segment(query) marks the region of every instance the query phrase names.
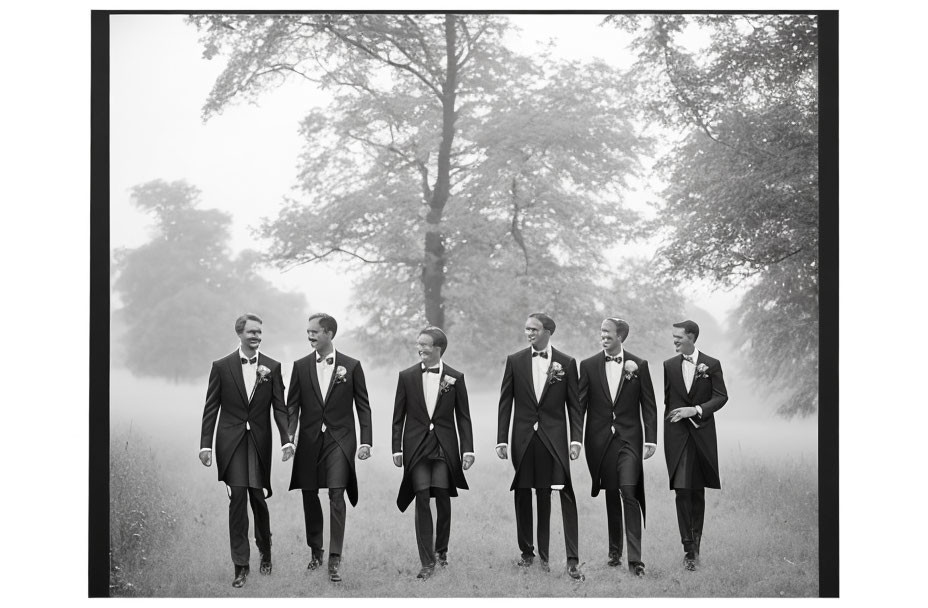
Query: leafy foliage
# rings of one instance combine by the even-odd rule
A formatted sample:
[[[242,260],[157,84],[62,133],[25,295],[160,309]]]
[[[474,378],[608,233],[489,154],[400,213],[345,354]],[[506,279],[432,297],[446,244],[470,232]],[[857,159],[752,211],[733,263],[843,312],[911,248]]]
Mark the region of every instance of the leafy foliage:
[[[455,353],[496,370],[504,353],[523,342],[522,325],[527,314],[541,309],[570,323],[577,336],[598,335],[600,317],[590,321],[590,303],[610,281],[601,251],[633,236],[638,217],[621,204],[625,180],[638,172],[638,156],[651,145],[632,128],[625,78],[604,63],[563,62],[546,55],[523,58],[501,44],[510,23],[501,15],[314,15],[261,17],[201,15],[192,17],[209,55],[229,53],[228,64],[203,109],[207,117],[240,93],[246,100],[298,73],[331,92],[332,102],[322,110],[311,112],[301,124],[306,143],[299,179],[303,197],[286,202],[278,217],[264,223],[261,234],[271,240],[271,256],[283,266],[324,260],[344,265],[356,273],[356,306],[366,319],[361,334],[370,355],[385,362],[426,323],[442,325],[449,333]]]
[[[236,343],[234,320],[245,311],[254,312],[264,318],[265,336],[302,334],[306,305],[303,295],[282,293],[257,274],[258,253],[246,250],[233,259],[228,248],[230,216],[215,209],[197,209],[199,190],[183,181],[168,182],[156,180],[133,187],[132,194],[135,205],[155,218],[152,240],[138,248],[118,250],[115,255],[116,277],[113,288],[123,306],[116,312],[126,327],[123,339],[126,367],[138,375],[160,377],[176,381],[201,377],[210,362]]]
[[[657,167],[668,186],[663,193],[665,203],[653,225],[666,236],[660,254],[669,273],[682,278],[707,277],[724,286],[743,284],[751,287],[736,313],[741,329],[741,347],[761,380],[789,386],[778,412],[788,416],[814,413],[818,404],[818,240],[819,218],[818,174],[817,33],[815,17],[800,15],[661,15],[617,17],[615,23],[638,34],[633,44],[639,55],[634,71],[647,116],[684,135],[663,157]],[[695,30],[710,34],[707,48],[696,50],[680,45],[681,35]]]

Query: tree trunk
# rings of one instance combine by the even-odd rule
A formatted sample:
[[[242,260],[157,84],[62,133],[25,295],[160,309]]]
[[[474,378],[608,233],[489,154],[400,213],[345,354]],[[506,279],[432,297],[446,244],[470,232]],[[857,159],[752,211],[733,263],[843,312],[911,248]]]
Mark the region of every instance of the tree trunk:
[[[454,15],[445,14],[446,54],[447,68],[442,90],[442,106],[443,110],[442,135],[438,153],[436,179],[426,218],[425,252],[422,273],[425,302],[425,312],[428,323],[445,329],[444,300],[442,293],[442,288],[445,281],[445,267],[446,263],[444,239],[441,229],[441,221],[444,208],[450,195],[450,159],[453,139],[455,134],[455,109],[457,78],[457,60],[455,56],[456,36]]]

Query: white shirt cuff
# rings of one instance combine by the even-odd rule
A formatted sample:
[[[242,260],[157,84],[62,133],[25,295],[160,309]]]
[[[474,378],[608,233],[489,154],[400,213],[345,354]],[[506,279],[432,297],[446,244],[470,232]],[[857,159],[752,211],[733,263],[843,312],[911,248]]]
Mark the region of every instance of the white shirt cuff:
[[[703,411],[700,405],[695,405],[694,407],[697,411],[700,417],[703,415]]]
[[[295,449],[295,445],[291,442],[288,443],[282,446],[282,450],[286,449],[288,447]]]
[[[570,444],[571,446],[576,445],[581,446],[582,448],[582,443],[577,441],[571,441]]]
[[[210,448],[201,448],[199,451],[199,453],[201,453],[205,451],[210,452],[213,450]]]
[[[462,454],[462,458],[463,457],[469,456],[468,455],[473,457],[474,456],[474,452],[465,452]]]
[[[655,443],[644,442],[646,443],[643,445],[648,446],[657,447],[657,444]]]
[[[403,452],[396,452],[392,454],[393,457],[400,456],[402,456]]]
[[[498,443],[496,446],[496,448],[502,447],[506,447],[508,444],[504,442],[502,443]]]

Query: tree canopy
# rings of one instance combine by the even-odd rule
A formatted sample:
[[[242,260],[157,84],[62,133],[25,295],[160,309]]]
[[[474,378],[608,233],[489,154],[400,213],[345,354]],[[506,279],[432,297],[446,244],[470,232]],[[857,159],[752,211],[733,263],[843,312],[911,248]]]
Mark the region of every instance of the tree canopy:
[[[237,342],[234,330],[234,320],[245,312],[257,313],[264,321],[266,339],[278,336],[301,335],[304,330],[306,303],[303,295],[280,292],[256,272],[261,255],[247,249],[233,258],[228,248],[230,216],[218,210],[197,208],[200,191],[184,181],[155,180],[133,187],[132,203],[155,219],[150,242],[135,248],[116,250],[114,290],[123,305],[115,312],[126,326],[123,342],[125,361],[121,362],[133,373],[178,381],[199,378],[208,372],[208,362],[221,356]]]
[[[633,72],[637,82],[636,94],[642,101],[642,115],[680,136],[659,161],[658,170],[665,181],[664,202],[653,226],[665,236],[660,255],[668,272],[682,278],[705,277],[722,287],[741,285],[750,287],[736,312],[742,350],[759,378],[785,388],[778,410],[786,416],[811,414],[818,408],[818,255],[819,243],[817,25],[814,15],[631,15],[608,19],[636,35],[633,45],[639,56]],[[707,47],[693,50],[680,41],[693,30],[709,34]]]
[[[282,266],[321,261],[340,263],[355,272],[355,305],[366,319],[360,332],[371,356],[392,361],[397,344],[410,344],[413,333],[428,323],[447,329],[455,354],[495,370],[503,354],[521,337],[526,314],[541,310],[571,324],[560,344],[586,344],[597,335],[601,318],[590,302],[607,299],[614,275],[602,252],[634,236],[640,218],[621,203],[626,180],[639,173],[639,157],[652,144],[633,128],[628,83],[621,73],[601,62],[563,62],[543,53],[529,58],[512,52],[502,43],[510,22],[502,15],[197,15],[189,19],[200,29],[206,57],[227,56],[227,65],[203,109],[207,118],[238,97],[249,100],[292,77],[310,79],[332,95],[332,103],[308,114],[300,126],[306,142],[298,178],[302,196],[286,201],[278,216],[265,222],[260,232],[271,241],[270,257]]]

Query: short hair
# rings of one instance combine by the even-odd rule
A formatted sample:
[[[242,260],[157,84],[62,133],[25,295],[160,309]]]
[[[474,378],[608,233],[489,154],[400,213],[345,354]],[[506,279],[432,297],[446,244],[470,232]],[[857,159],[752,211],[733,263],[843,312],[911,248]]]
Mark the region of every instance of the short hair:
[[[309,316],[307,322],[311,322],[312,320],[317,319],[321,328],[327,333],[331,333],[333,338],[334,338],[337,332],[337,328],[338,326],[336,320],[331,316],[325,313],[316,313]]]
[[[603,321],[608,321],[612,323],[615,327],[618,335],[623,342],[626,340],[629,334],[630,328],[629,324],[625,321],[621,319],[612,317],[606,319]]]
[[[433,345],[441,348],[441,354],[444,355],[447,351],[448,340],[446,335],[440,327],[432,326],[428,326],[420,331],[418,335],[427,335],[431,337],[433,341]]]
[[[235,322],[235,331],[237,335],[243,333],[246,324],[248,320],[252,320],[257,322],[263,325],[263,321],[260,317],[255,314],[251,313],[245,313],[238,317]]]
[[[534,318],[538,320],[542,323],[544,329],[549,331],[553,335],[556,329],[556,325],[553,319],[544,313],[540,312],[536,312],[528,315],[530,318]]]
[[[673,324],[673,327],[683,329],[685,333],[692,334],[693,336],[693,342],[695,343],[698,337],[699,333],[699,328],[698,324],[691,320],[686,320],[681,322]]]

